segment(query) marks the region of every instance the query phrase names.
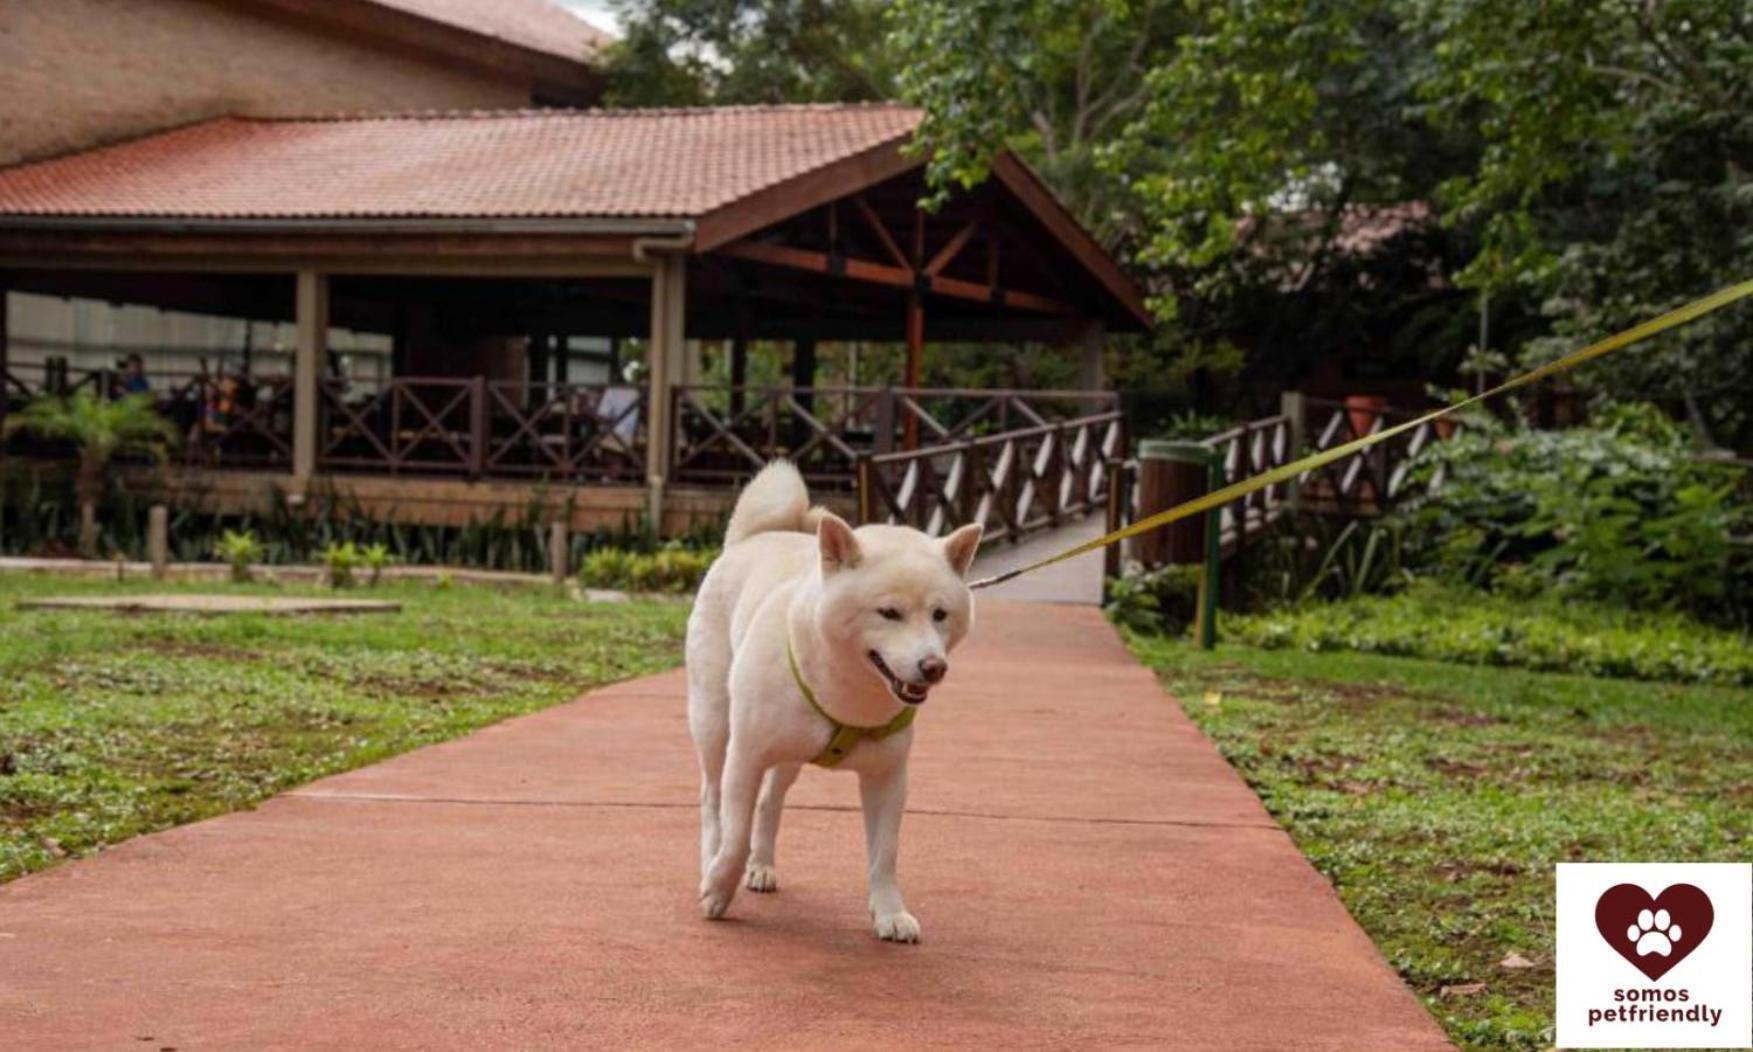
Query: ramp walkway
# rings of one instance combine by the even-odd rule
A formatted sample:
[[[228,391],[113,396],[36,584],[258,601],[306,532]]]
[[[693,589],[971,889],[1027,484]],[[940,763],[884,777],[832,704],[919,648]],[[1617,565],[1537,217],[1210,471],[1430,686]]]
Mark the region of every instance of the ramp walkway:
[[[276,797],[259,808],[136,839],[98,855],[0,886],[0,1032],[14,1048],[352,1048],[873,1049],[930,1048],[1447,1049],[1439,1029],[1252,794],[1092,608],[982,600],[979,628],[918,720],[912,798],[902,840],[901,877],[926,941],[907,947],[877,942],[865,917],[862,831],[853,776],[810,769],[796,787],[779,845],[780,893],[739,895],[726,922],[706,923],[696,912],[697,785],[678,672],[649,677]]]
[[[1103,589],[1103,552],[1097,550],[995,586],[981,593],[981,598],[1092,605],[1101,605]],[[1059,528],[1034,535],[1014,546],[1001,541],[984,547],[971,574],[975,578],[994,575],[1030,564],[1102,535],[1105,521],[1097,515],[1089,515]]]

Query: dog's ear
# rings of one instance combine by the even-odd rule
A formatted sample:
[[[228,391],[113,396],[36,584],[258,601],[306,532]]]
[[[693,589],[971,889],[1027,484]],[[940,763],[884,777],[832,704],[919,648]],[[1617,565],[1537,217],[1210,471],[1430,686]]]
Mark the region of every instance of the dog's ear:
[[[839,516],[823,510],[817,526],[817,535],[822,570],[824,575],[856,567],[862,558],[861,548],[851,526]]]
[[[978,551],[983,532],[982,525],[975,523],[960,527],[943,540],[942,544],[946,558],[959,575],[966,576]]]

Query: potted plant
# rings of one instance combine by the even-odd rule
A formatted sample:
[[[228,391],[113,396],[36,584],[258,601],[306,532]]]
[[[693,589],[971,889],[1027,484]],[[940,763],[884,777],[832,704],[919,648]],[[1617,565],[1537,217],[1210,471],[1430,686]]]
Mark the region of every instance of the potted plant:
[[[81,512],[79,548],[88,559],[98,554],[97,507],[107,489],[107,469],[114,455],[123,451],[144,451],[161,460],[177,436],[173,427],[153,406],[148,395],[133,395],[112,401],[103,400],[84,390],[65,397],[39,396],[5,420],[4,434],[25,431],[47,439],[71,441],[79,457],[75,486]]]
[[[1378,421],[1382,419],[1389,407],[1388,399],[1379,395],[1353,394],[1344,397],[1344,404],[1353,438],[1361,438],[1373,432]]]

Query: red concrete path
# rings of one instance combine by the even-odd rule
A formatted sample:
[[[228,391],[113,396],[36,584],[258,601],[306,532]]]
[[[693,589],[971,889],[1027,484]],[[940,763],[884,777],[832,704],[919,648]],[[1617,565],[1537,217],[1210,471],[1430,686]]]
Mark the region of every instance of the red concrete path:
[[[809,771],[794,792],[780,844],[781,894],[740,896],[727,923],[696,916],[696,785],[678,674],[651,677],[276,798],[255,811],[183,827],[0,887],[0,1033],[7,1048],[718,1048],[1097,1047],[1446,1049],[1442,1034],[1249,791],[1091,609],[984,602],[978,631],[921,717],[900,871],[927,940],[917,948],[878,943],[864,916],[862,843],[852,776]]]

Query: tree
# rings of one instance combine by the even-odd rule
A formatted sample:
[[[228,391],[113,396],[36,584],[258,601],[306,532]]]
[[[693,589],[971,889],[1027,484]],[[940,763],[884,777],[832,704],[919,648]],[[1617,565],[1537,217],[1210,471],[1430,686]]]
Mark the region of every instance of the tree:
[[[608,79],[605,101],[616,106],[712,105],[802,102],[850,102],[886,99],[893,95],[895,61],[883,34],[883,4],[872,0],[619,0],[614,7],[623,26],[624,37],[609,49],[602,68]]]
[[[1417,9],[1422,30],[1432,43],[1432,72],[1419,88],[1435,121],[1477,125],[1484,142],[1475,166],[1445,188],[1455,219],[1482,228],[1480,252],[1459,275],[1462,281],[1535,303],[1551,324],[1551,336],[1529,343],[1524,363],[1549,359],[1753,273],[1753,59],[1753,17],[1745,3],[1720,0],[1558,0],[1531,6],[1507,0],[1434,0]],[[1658,399],[1711,441],[1753,449],[1753,312],[1741,307],[1577,373],[1576,382],[1606,397]]]
[[[176,437],[175,429],[153,408],[149,395],[134,395],[112,401],[102,400],[83,390],[67,397],[39,397],[5,419],[4,434],[25,431],[48,439],[69,441],[77,447],[79,460],[75,482],[76,496],[81,506],[80,550],[87,556],[95,556],[97,547],[96,509],[107,488],[107,468],[116,453],[135,449],[159,456]]]
[[[1526,358],[1544,358],[1752,273],[1753,149],[1753,22],[1741,0],[1562,0],[1534,5],[1508,0],[1364,0],[1340,5],[1301,0],[1215,0],[1172,6],[1164,17],[1180,34],[1144,71],[1145,102],[1094,146],[1103,167],[1126,191],[1141,231],[1136,259],[1156,273],[1159,314],[1200,339],[1212,319],[1252,318],[1271,285],[1262,276],[1290,271],[1323,302],[1344,289],[1341,233],[1353,207],[1429,201],[1449,238],[1432,257],[1456,283],[1490,293],[1495,310],[1533,317]],[[1048,81],[1060,43],[1030,27],[1042,16],[1073,25],[1088,19],[1088,6],[1025,0],[902,0],[894,7],[898,40],[933,44],[933,53],[902,78],[902,87],[929,115],[921,138],[938,188],[976,183],[996,150],[1029,140],[1032,130],[1011,100]],[[1743,308],[1580,375],[1607,395],[1657,394],[1715,436],[1752,448],[1753,314]],[[1132,17],[1136,4],[1110,0],[1096,5],[1115,18]],[[1460,340],[1453,309],[1434,328]],[[1406,332],[1433,327],[1426,317]]]

